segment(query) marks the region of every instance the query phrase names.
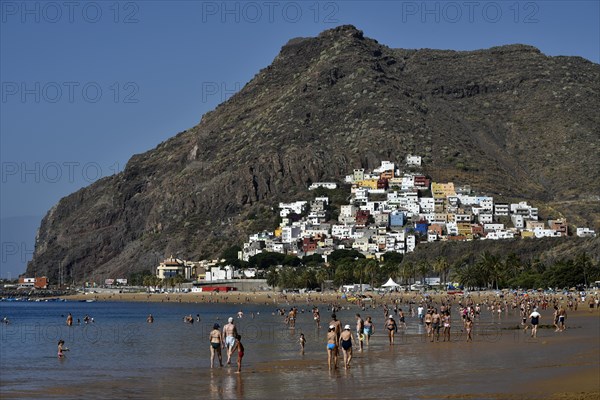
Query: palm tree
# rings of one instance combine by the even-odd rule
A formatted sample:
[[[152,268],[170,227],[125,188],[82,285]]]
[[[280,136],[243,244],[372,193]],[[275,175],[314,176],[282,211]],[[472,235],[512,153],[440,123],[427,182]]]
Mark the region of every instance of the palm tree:
[[[372,289],[374,286],[374,277],[380,269],[379,265],[377,261],[373,259],[367,261],[365,266],[364,269],[365,274],[370,278],[370,285]]]
[[[439,256],[435,261],[433,265],[433,271],[438,274],[440,275],[442,283],[445,284],[447,283],[447,276],[450,269],[450,266],[445,256]]]
[[[431,266],[427,260],[423,260],[418,263],[417,267],[417,271],[422,278],[421,282],[424,286],[426,277],[431,271]]]
[[[413,279],[413,283],[414,281],[414,277],[416,273],[416,270],[414,265],[411,261],[401,265],[401,275],[405,284],[406,282],[406,284],[410,283],[410,279]]]
[[[321,292],[323,292],[324,288],[323,286],[325,281],[329,280],[329,273],[323,268],[319,268],[316,273],[316,277],[317,281],[321,288]]]
[[[503,265],[501,259],[498,255],[492,254],[487,251],[482,253],[480,257],[479,263],[478,263],[490,278],[492,287],[495,285],[496,289],[500,288],[499,287],[499,281],[503,275]]]

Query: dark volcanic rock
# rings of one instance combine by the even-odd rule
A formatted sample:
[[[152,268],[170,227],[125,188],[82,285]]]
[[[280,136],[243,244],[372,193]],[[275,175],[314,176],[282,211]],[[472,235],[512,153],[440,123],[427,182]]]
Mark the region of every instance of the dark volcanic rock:
[[[239,93],[204,116],[198,126],[181,133],[145,153],[133,156],[122,173],[102,180],[61,200],[43,219],[36,242],[35,254],[26,271],[56,278],[60,264],[74,279],[113,277],[154,266],[166,255],[174,254],[189,259],[215,254],[226,245],[240,242],[249,232],[264,228],[274,229],[276,214],[270,207],[305,193],[310,182],[339,179],[356,167],[374,168],[382,160],[402,160],[407,153],[423,155],[427,171],[436,179],[472,184],[475,189],[508,198],[529,199],[549,212],[565,214],[572,223],[600,224],[597,202],[599,193],[600,66],[577,57],[547,57],[531,46],[514,45],[469,52],[391,49],[363,36],[362,32],[351,26],[343,26],[321,33],[317,38],[296,38],[286,44],[270,66],[260,71]]]

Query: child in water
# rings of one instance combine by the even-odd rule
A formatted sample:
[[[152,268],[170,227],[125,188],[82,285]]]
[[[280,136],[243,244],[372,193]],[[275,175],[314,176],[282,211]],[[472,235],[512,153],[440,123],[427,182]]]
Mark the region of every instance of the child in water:
[[[300,336],[299,341],[301,348],[302,354],[304,354],[305,345],[306,341],[305,337],[303,333],[301,333]]]
[[[238,368],[237,370],[238,374],[240,371],[241,373],[242,359],[244,355],[244,347],[242,343],[241,342],[241,335],[238,334],[236,338],[236,346],[235,351],[236,349],[238,353],[237,364]]]
[[[63,351],[69,351],[69,349],[65,347],[64,346],[65,341],[61,339],[61,340],[58,341],[58,358],[61,359],[64,357]]]

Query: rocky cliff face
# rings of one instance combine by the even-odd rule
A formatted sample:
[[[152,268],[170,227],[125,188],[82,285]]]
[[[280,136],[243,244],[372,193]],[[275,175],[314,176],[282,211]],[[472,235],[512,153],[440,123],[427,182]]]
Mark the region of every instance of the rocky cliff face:
[[[408,152],[424,156],[425,170],[437,179],[468,183],[478,190],[506,198],[530,199],[553,217],[564,213],[572,223],[600,224],[598,208],[600,123],[600,66],[577,57],[547,57],[531,46],[513,45],[472,52],[391,49],[367,38],[353,26],[341,26],[311,38],[297,38],[286,44],[271,65],[259,72],[239,93],[204,116],[196,127],[180,133],[146,153],[133,156],[122,173],[99,181],[62,199],[43,219],[36,241],[35,254],[26,271],[56,278],[60,264],[75,280],[115,276],[155,266],[166,255],[175,254],[188,259],[214,255],[227,244],[240,243],[250,231],[275,227],[274,205],[305,193],[310,182],[339,179],[356,167],[373,168],[383,160],[402,160]]]

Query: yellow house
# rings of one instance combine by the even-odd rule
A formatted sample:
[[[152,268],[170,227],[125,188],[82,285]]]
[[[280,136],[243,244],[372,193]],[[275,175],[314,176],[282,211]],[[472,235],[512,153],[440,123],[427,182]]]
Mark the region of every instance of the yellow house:
[[[274,236],[280,238],[281,238],[282,234],[282,228],[283,227],[279,226],[275,229],[274,234]]]
[[[377,179],[367,179],[359,181],[357,183],[359,187],[365,187],[371,189],[377,189]]]
[[[445,198],[449,196],[456,196],[455,186],[453,182],[443,183],[432,182],[431,187],[432,194],[434,198]]]
[[[458,236],[459,235],[470,236],[472,233],[472,227],[470,223],[457,223]]]

